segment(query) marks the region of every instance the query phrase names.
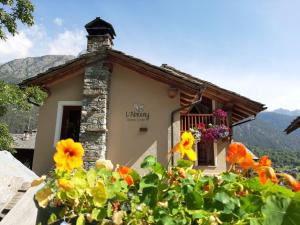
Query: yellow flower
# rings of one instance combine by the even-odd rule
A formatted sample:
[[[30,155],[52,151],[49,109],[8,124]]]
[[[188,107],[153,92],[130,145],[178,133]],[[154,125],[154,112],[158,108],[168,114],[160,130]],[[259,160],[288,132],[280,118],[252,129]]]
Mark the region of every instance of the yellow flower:
[[[45,188],[41,190],[36,193],[35,198],[37,201],[40,207],[45,208],[46,208],[46,205],[47,207],[49,201],[49,197],[52,193],[51,188],[47,187],[49,188]]]
[[[58,180],[58,186],[63,189],[63,190],[68,191],[74,188],[74,184],[72,184],[69,180],[62,178]]]
[[[41,177],[36,179],[32,181],[31,186],[32,187],[38,186],[39,185],[45,181],[46,179],[46,175],[42,175]]]
[[[189,132],[185,131],[181,136],[181,140],[180,143],[176,144],[172,150],[174,152],[178,152],[181,154],[181,158],[184,158],[185,156],[185,155],[192,161],[196,161],[197,157],[195,152],[192,148],[194,143],[194,138],[191,132]]]
[[[56,152],[54,156],[54,160],[56,164],[56,168],[63,170],[67,170],[70,171],[74,169],[75,168],[81,167],[83,163],[82,158],[84,154],[84,150],[80,142],[75,142],[71,139],[65,139],[67,140],[62,140],[57,143],[56,148]]]

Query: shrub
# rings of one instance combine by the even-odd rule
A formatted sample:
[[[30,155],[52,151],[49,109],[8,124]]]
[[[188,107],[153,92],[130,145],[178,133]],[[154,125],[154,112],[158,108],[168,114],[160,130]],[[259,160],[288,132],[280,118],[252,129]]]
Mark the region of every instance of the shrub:
[[[86,170],[82,167],[83,148],[80,144],[68,139],[60,141],[57,145],[57,152],[54,157],[56,164],[56,170],[52,171],[48,179],[44,176],[33,182],[33,186],[45,181],[46,183],[42,189],[37,192],[35,198],[41,207],[49,209],[56,208],[57,212],[50,215],[48,220],[49,224],[64,220],[68,222],[75,220],[77,225],[88,224],[129,224],[133,225],[158,224],[175,225],[179,224],[226,225],[232,224],[241,225],[277,225],[298,224],[300,220],[300,194],[297,188],[299,182],[285,174],[276,174],[271,168],[271,162],[267,157],[263,157],[256,164],[246,152],[243,145],[239,143],[231,144],[228,151],[227,160],[231,164],[230,171],[222,173],[218,176],[206,176],[200,170],[194,169],[192,160],[178,159],[176,166],[166,169],[158,162],[154,156],[147,156],[141,164],[141,168],[149,170],[147,174],[142,177],[131,168],[120,166],[113,167],[112,163],[108,160],[98,160],[94,168]],[[173,151],[189,157],[194,160],[190,143],[194,141],[189,134],[184,134],[181,142],[177,144]],[[276,184],[282,177],[292,189]],[[253,170],[260,176],[245,177],[247,170]]]

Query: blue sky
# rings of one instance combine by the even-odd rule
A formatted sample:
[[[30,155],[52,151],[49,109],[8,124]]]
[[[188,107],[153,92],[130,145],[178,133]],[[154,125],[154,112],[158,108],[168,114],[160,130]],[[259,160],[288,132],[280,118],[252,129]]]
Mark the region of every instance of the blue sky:
[[[300,1],[284,0],[259,0],[232,0],[220,1],[212,0],[208,1],[192,0],[188,1],[176,0],[169,1],[165,0],[91,0],[87,1],[79,0],[50,1],[40,0],[35,0],[35,27],[29,28],[21,26],[19,35],[9,38],[6,42],[0,41],[0,63],[18,58],[48,54],[71,54],[76,55],[86,47],[86,41],[84,25],[91,20],[98,16],[113,24],[117,35],[114,41],[115,48],[158,65],[165,63],[231,90],[266,104],[270,110],[281,107],[291,109],[300,109],[300,7]]]

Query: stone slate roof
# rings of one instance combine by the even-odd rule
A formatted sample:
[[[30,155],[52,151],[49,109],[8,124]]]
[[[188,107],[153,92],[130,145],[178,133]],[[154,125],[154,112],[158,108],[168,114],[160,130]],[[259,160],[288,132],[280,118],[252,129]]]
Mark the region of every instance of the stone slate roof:
[[[36,134],[36,132],[32,132],[34,133],[28,134],[28,139],[25,139],[24,134],[12,134],[14,141],[12,148],[17,149],[30,149],[34,150],[35,146]]]
[[[206,92],[210,94],[213,93],[218,98],[225,98],[228,103],[232,102],[235,106],[233,110],[234,122],[240,121],[251,116],[256,116],[256,114],[266,109],[265,105],[232,91],[226,89],[204,80],[186,73],[166,64],[162,64],[161,66],[157,66],[143,60],[114,49],[108,49],[107,54],[107,58],[110,60],[125,63],[129,63],[129,65],[140,69],[142,75],[148,73],[154,74],[161,79],[167,80],[169,82],[176,82],[177,87],[187,89],[194,92],[198,92],[206,87]],[[81,54],[80,56],[61,65],[51,68],[45,72],[36,76],[25,80],[19,85],[23,86],[32,85],[39,85],[46,88],[49,81],[50,84],[53,80],[59,79],[63,76],[67,76],[68,71],[77,71],[84,67],[86,63],[97,62],[97,52]]]
[[[288,134],[292,132],[298,128],[300,127],[300,116],[298,117],[293,121],[291,123],[285,130],[286,133]]]
[[[149,65],[150,66],[168,73],[172,73],[172,74],[180,77],[185,80],[201,85],[207,85],[212,86],[221,90],[237,96],[242,98],[246,100],[262,106],[263,108],[264,106],[265,105],[259,102],[255,101],[254,101],[248,98],[237,93],[223,88],[210,82],[200,79],[199,78],[181,71],[177,69],[174,67],[170,66],[167,64],[162,64],[160,67],[147,62],[143,60],[130,55],[127,55],[126,53],[116,50],[110,50],[113,52],[123,55],[132,59],[138,62]]]

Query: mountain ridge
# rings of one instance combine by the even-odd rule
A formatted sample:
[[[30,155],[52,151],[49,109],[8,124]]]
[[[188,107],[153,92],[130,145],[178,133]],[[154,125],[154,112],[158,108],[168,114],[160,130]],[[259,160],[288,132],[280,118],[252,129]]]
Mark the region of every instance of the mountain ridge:
[[[10,83],[18,83],[25,79],[32,77],[40,73],[44,72],[48,69],[52,67],[60,65],[70,60],[75,58],[75,56],[69,55],[44,55],[46,56],[34,57],[30,57],[18,59],[13,60],[6,63],[0,64],[0,79]]]

